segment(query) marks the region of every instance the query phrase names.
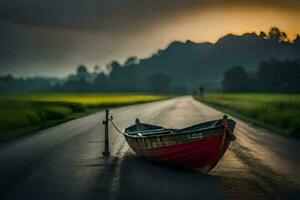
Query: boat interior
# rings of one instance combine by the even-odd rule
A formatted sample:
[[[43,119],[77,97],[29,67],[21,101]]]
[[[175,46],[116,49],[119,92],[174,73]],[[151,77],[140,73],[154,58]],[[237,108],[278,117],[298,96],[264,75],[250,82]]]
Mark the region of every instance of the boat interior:
[[[135,125],[133,125],[125,129],[125,133],[129,135],[133,135],[144,136],[167,134],[176,133],[180,133],[193,131],[198,130],[203,130],[216,127],[217,126],[221,124],[222,124],[222,120],[214,120],[202,123],[201,123],[191,126],[182,129],[178,129],[164,128],[163,127],[149,124],[141,123],[137,118]]]

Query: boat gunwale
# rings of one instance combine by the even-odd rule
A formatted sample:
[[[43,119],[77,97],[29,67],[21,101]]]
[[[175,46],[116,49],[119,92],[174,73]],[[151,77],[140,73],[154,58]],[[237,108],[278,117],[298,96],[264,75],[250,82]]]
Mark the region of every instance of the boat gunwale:
[[[202,131],[207,131],[219,128],[224,126],[224,124],[220,124],[220,125],[212,127],[199,129],[196,129],[192,131],[181,132],[172,134],[167,134],[169,135],[163,134],[159,134],[145,135],[140,136],[138,135],[131,135],[125,132],[122,133],[127,137],[134,138],[151,138],[155,137],[172,136],[176,136],[181,135],[194,133]],[[168,130],[164,132],[171,132],[173,130],[179,130],[177,129],[166,129]],[[236,123],[233,119],[230,124],[235,125]],[[139,131],[137,131],[133,133],[142,133]],[[213,119],[212,121],[214,121]],[[188,128],[187,126],[186,128]]]

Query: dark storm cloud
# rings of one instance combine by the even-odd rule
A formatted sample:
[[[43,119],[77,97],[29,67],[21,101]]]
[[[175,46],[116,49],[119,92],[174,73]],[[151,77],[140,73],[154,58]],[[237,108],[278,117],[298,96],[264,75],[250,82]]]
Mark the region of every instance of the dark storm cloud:
[[[180,0],[171,0],[159,1],[153,0],[149,1],[133,0],[109,0],[105,1],[93,0],[54,0],[50,1],[30,0],[25,1],[19,0],[15,1],[7,0],[5,1],[1,1],[0,6],[1,19],[18,24],[23,24],[32,26],[45,27],[79,28],[88,29],[115,30],[119,30],[131,28],[138,26],[142,26],[146,22],[155,20],[159,17],[166,15],[171,12],[175,12],[186,7],[189,7],[198,2],[193,0],[184,1]]]
[[[216,6],[232,4],[262,4],[261,1],[225,0],[150,0],[146,1],[140,0],[53,0],[49,1],[35,0],[1,0],[0,5],[0,19],[14,23],[42,27],[54,27],[82,29],[97,29],[109,31],[116,31],[132,29],[139,29],[159,22],[168,18],[187,13],[194,9],[204,9],[209,6]],[[299,6],[299,0],[287,0],[283,1],[275,0],[266,0],[263,4],[276,6]]]
[[[0,71],[0,75],[10,73],[21,75],[46,74],[51,75],[64,75],[71,72],[76,65],[90,61],[94,64],[98,64],[101,59],[107,60],[107,55],[112,54],[112,50],[113,46],[111,42],[111,35],[99,32],[91,32],[74,30],[45,28],[37,28],[0,21]]]

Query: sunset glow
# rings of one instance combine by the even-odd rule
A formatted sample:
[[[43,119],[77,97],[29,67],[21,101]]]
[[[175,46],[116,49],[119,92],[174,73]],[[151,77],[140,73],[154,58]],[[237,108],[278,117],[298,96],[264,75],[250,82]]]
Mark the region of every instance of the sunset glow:
[[[20,10],[20,14],[14,15],[7,13],[0,21],[1,30],[0,34],[2,47],[0,60],[1,68],[1,75],[13,72],[17,75],[43,75],[64,76],[74,71],[74,66],[84,62],[90,69],[97,64],[102,68],[109,62],[116,60],[122,63],[131,55],[141,58],[149,57],[160,49],[164,49],[174,40],[184,41],[189,40],[196,42],[215,42],[220,38],[230,33],[240,35],[247,32],[254,32],[267,31],[273,26],[278,27],[287,34],[291,41],[300,33],[299,21],[300,17],[300,4],[294,1],[288,1],[282,2],[270,0],[264,2],[256,1],[247,2],[243,1],[236,1],[228,3],[216,0],[212,1],[198,0],[200,1],[175,1],[171,4],[164,4],[154,1],[142,3],[136,3],[129,1],[127,7],[118,3],[110,5],[105,9],[101,7],[102,3],[92,1],[84,6],[89,12],[85,13],[75,5],[67,4],[67,12],[56,8],[55,17],[51,17],[54,13],[49,12],[43,4],[39,5],[46,13],[39,18],[40,14],[30,15],[32,7],[27,6]],[[10,12],[4,9],[8,4],[4,4],[1,12]],[[57,5],[47,2],[48,7]]]

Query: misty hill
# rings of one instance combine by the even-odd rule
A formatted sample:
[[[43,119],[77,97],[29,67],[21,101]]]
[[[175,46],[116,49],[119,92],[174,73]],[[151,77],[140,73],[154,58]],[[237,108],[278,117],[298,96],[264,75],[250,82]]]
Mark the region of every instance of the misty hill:
[[[173,86],[187,87],[190,91],[202,86],[210,90],[219,90],[221,86],[221,82],[224,72],[230,68],[237,65],[241,65],[245,67],[247,71],[255,71],[259,63],[263,60],[267,60],[274,58],[281,60],[289,59],[293,60],[300,59],[300,38],[298,37],[292,42],[280,41],[266,38],[262,36],[259,36],[254,33],[247,33],[241,36],[229,34],[219,39],[215,44],[209,43],[195,43],[191,41],[183,42],[174,41],[165,49],[159,51],[149,58],[140,60],[139,64],[135,63],[125,66],[118,66],[114,67],[110,75],[112,80],[118,80],[124,83],[123,88],[127,82],[134,82],[139,84],[143,88],[147,88],[147,82],[152,74],[162,73],[171,77],[173,81]]]
[[[190,41],[183,42],[177,41],[172,42],[166,49],[160,50],[148,58],[139,60],[137,57],[129,57],[124,64],[119,64],[116,60],[107,65],[107,70],[111,72],[107,75],[99,70],[99,66],[95,66],[94,72],[89,72],[84,65],[79,65],[76,74],[71,74],[66,79],[44,78],[39,77],[27,78],[15,78],[11,75],[0,77],[0,92],[62,91],[71,92],[85,92],[89,91],[106,92],[146,92],[177,93],[179,94],[190,93],[198,90],[200,86],[204,87],[206,91],[222,91],[222,81],[226,72],[236,66],[242,66],[243,71],[252,80],[257,73],[260,63],[270,60],[274,58],[278,61],[275,66],[280,68],[281,63],[290,63],[279,61],[291,60],[296,62],[300,60],[300,35],[292,43],[286,35],[277,28],[273,26],[267,34],[262,32],[258,35],[255,33],[247,33],[240,36],[229,34],[221,38],[215,43],[197,43]],[[236,84],[235,80],[231,81],[226,79],[226,82]],[[283,70],[289,70],[282,66]],[[271,91],[283,91],[277,89]],[[277,72],[282,71],[278,69]]]

